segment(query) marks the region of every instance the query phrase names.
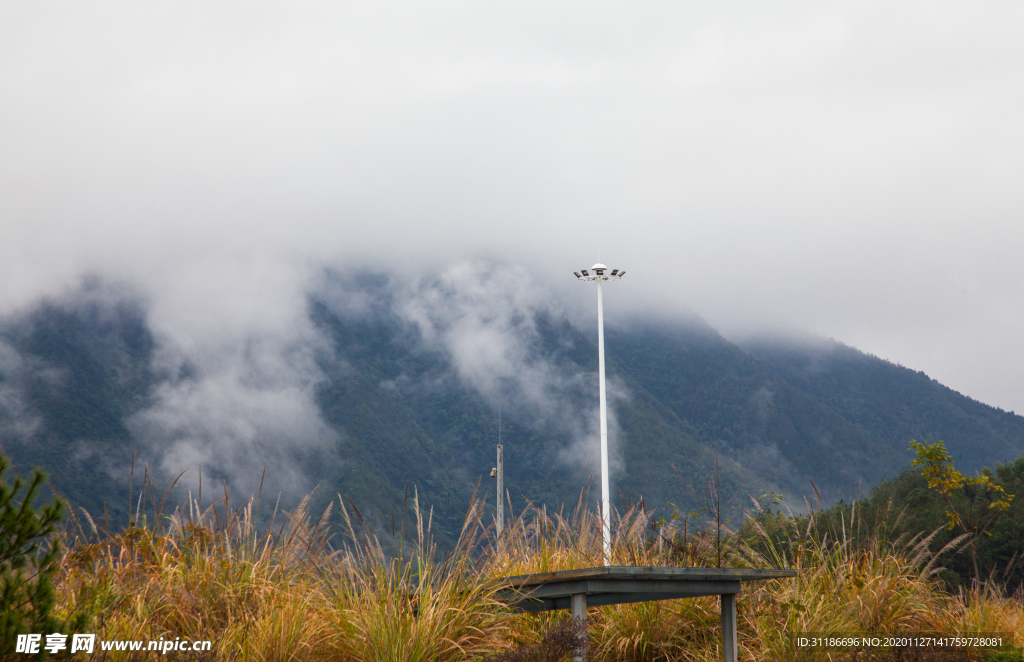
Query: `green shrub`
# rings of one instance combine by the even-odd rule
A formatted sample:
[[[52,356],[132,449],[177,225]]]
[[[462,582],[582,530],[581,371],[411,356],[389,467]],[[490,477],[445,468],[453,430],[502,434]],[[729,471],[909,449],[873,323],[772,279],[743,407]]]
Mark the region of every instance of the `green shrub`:
[[[0,454],[0,657],[14,653],[18,634],[32,634],[68,633],[68,629],[84,626],[84,616],[80,615],[67,622],[60,619],[53,613],[56,599],[53,581],[58,568],[60,547],[57,539],[52,537],[63,514],[63,503],[59,498],[36,509],[33,504],[39,497],[46,476],[36,468],[27,484],[17,475],[9,486],[3,475],[9,467],[9,460]]]

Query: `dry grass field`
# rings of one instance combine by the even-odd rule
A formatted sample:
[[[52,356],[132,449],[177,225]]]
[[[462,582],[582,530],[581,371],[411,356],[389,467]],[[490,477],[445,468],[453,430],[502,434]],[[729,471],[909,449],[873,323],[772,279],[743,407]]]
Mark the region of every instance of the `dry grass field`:
[[[571,513],[552,514],[532,506],[507,523],[500,540],[485,520],[481,501],[471,503],[457,548],[439,555],[431,542],[431,513],[411,494],[405,522],[394,536],[400,555],[386,554],[378,536],[364,524],[356,511],[339,497],[325,513],[309,514],[306,500],[291,514],[274,513],[272,527],[256,527],[258,500],[235,506],[224,498],[212,504],[193,503],[164,517],[151,510],[152,524],[139,512],[134,526],[108,536],[81,512],[68,523],[58,589],[63,613],[84,609],[92,614],[92,629],[103,639],[208,639],[214,643],[211,654],[177,654],[178,659],[403,662],[503,659],[555,659],[540,642],[566,622],[567,614],[532,615],[510,612],[496,596],[506,576],[602,565],[599,516],[582,506]],[[653,524],[639,505],[614,521],[613,564],[641,566],[693,566],[721,564],[734,567],[784,567],[802,570],[798,578],[748,584],[737,603],[741,660],[884,659],[832,652],[795,652],[791,641],[796,633],[883,632],[1009,633],[1024,642],[1024,612],[1019,598],[1007,597],[993,585],[952,596],[935,579],[936,564],[925,537],[891,541],[880,535],[854,535],[853,521],[829,532],[816,530],[815,518],[770,514],[748,520],[739,532],[694,526],[683,518]],[[593,608],[589,611],[590,652],[596,661],[720,660],[718,598],[697,598]],[[151,653],[102,652],[94,660],[154,659]],[[333,509],[344,524],[345,535],[327,535]],[[915,658],[910,654],[885,659],[977,659],[963,654]],[[1018,653],[1003,653],[993,659],[1020,659]]]

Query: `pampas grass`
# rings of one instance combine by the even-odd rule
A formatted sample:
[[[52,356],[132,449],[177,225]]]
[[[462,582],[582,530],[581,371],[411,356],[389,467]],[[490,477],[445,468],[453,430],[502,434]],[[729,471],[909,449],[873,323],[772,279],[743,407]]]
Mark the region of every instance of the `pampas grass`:
[[[327,660],[371,662],[538,659],[527,655],[566,628],[567,613],[529,614],[511,612],[498,598],[504,577],[602,565],[601,516],[581,504],[569,514],[531,505],[507,523],[500,539],[485,519],[483,503],[473,497],[456,547],[442,556],[432,541],[432,516],[414,494],[409,509],[417,527],[409,547],[398,540],[399,556],[390,555],[353,506],[339,496],[318,518],[309,514],[309,496],[291,513],[274,512],[269,527],[257,527],[258,497],[234,508],[226,496],[205,506],[195,500],[164,516],[151,490],[152,524],[147,525],[140,500],[132,525],[117,533],[103,532],[86,513],[70,522],[58,591],[64,612],[88,611],[99,639],[184,639],[213,641],[213,650],[198,659],[258,661]],[[930,537],[891,541],[882,533],[855,536],[853,523],[822,531],[820,518],[770,514],[750,518],[740,531],[718,531],[687,520],[678,528],[656,523],[640,503],[614,518],[613,564],[641,566],[714,565],[721,553],[723,565],[734,567],[788,567],[802,570],[796,579],[746,583],[738,602],[740,658],[744,660],[841,659],[834,654],[794,652],[791,639],[800,632],[1006,632],[1024,642],[1024,612],[1019,597],[1006,597],[991,583],[967,594],[947,595],[936,580],[937,557],[929,552]],[[720,659],[718,597],[709,597],[593,608],[589,612],[590,651],[593,659],[613,661],[708,661]],[[131,652],[103,652],[94,659],[117,660],[149,659]],[[342,521],[341,534],[331,535],[331,518]]]

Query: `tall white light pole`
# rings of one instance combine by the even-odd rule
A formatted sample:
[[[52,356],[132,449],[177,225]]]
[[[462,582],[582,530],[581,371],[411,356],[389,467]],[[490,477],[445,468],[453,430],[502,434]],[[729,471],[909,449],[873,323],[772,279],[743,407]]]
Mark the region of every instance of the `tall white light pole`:
[[[601,469],[604,561],[607,566],[611,564],[611,546],[609,480],[607,430],[607,418],[604,349],[603,304],[602,281],[620,280],[626,273],[615,269],[610,271],[601,263],[591,266],[592,273],[585,269],[573,273],[581,281],[596,282],[598,298],[598,338],[599,360],[599,392]]]

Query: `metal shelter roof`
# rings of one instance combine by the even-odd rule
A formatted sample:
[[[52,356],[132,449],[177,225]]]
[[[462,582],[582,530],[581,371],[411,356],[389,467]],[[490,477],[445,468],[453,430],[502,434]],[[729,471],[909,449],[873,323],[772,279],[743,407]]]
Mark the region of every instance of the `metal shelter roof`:
[[[587,606],[599,606],[635,602],[740,593],[740,582],[796,577],[798,571],[778,569],[607,566],[509,577],[504,579],[511,587],[501,593],[514,607],[530,612],[571,608],[571,595],[586,595]]]

